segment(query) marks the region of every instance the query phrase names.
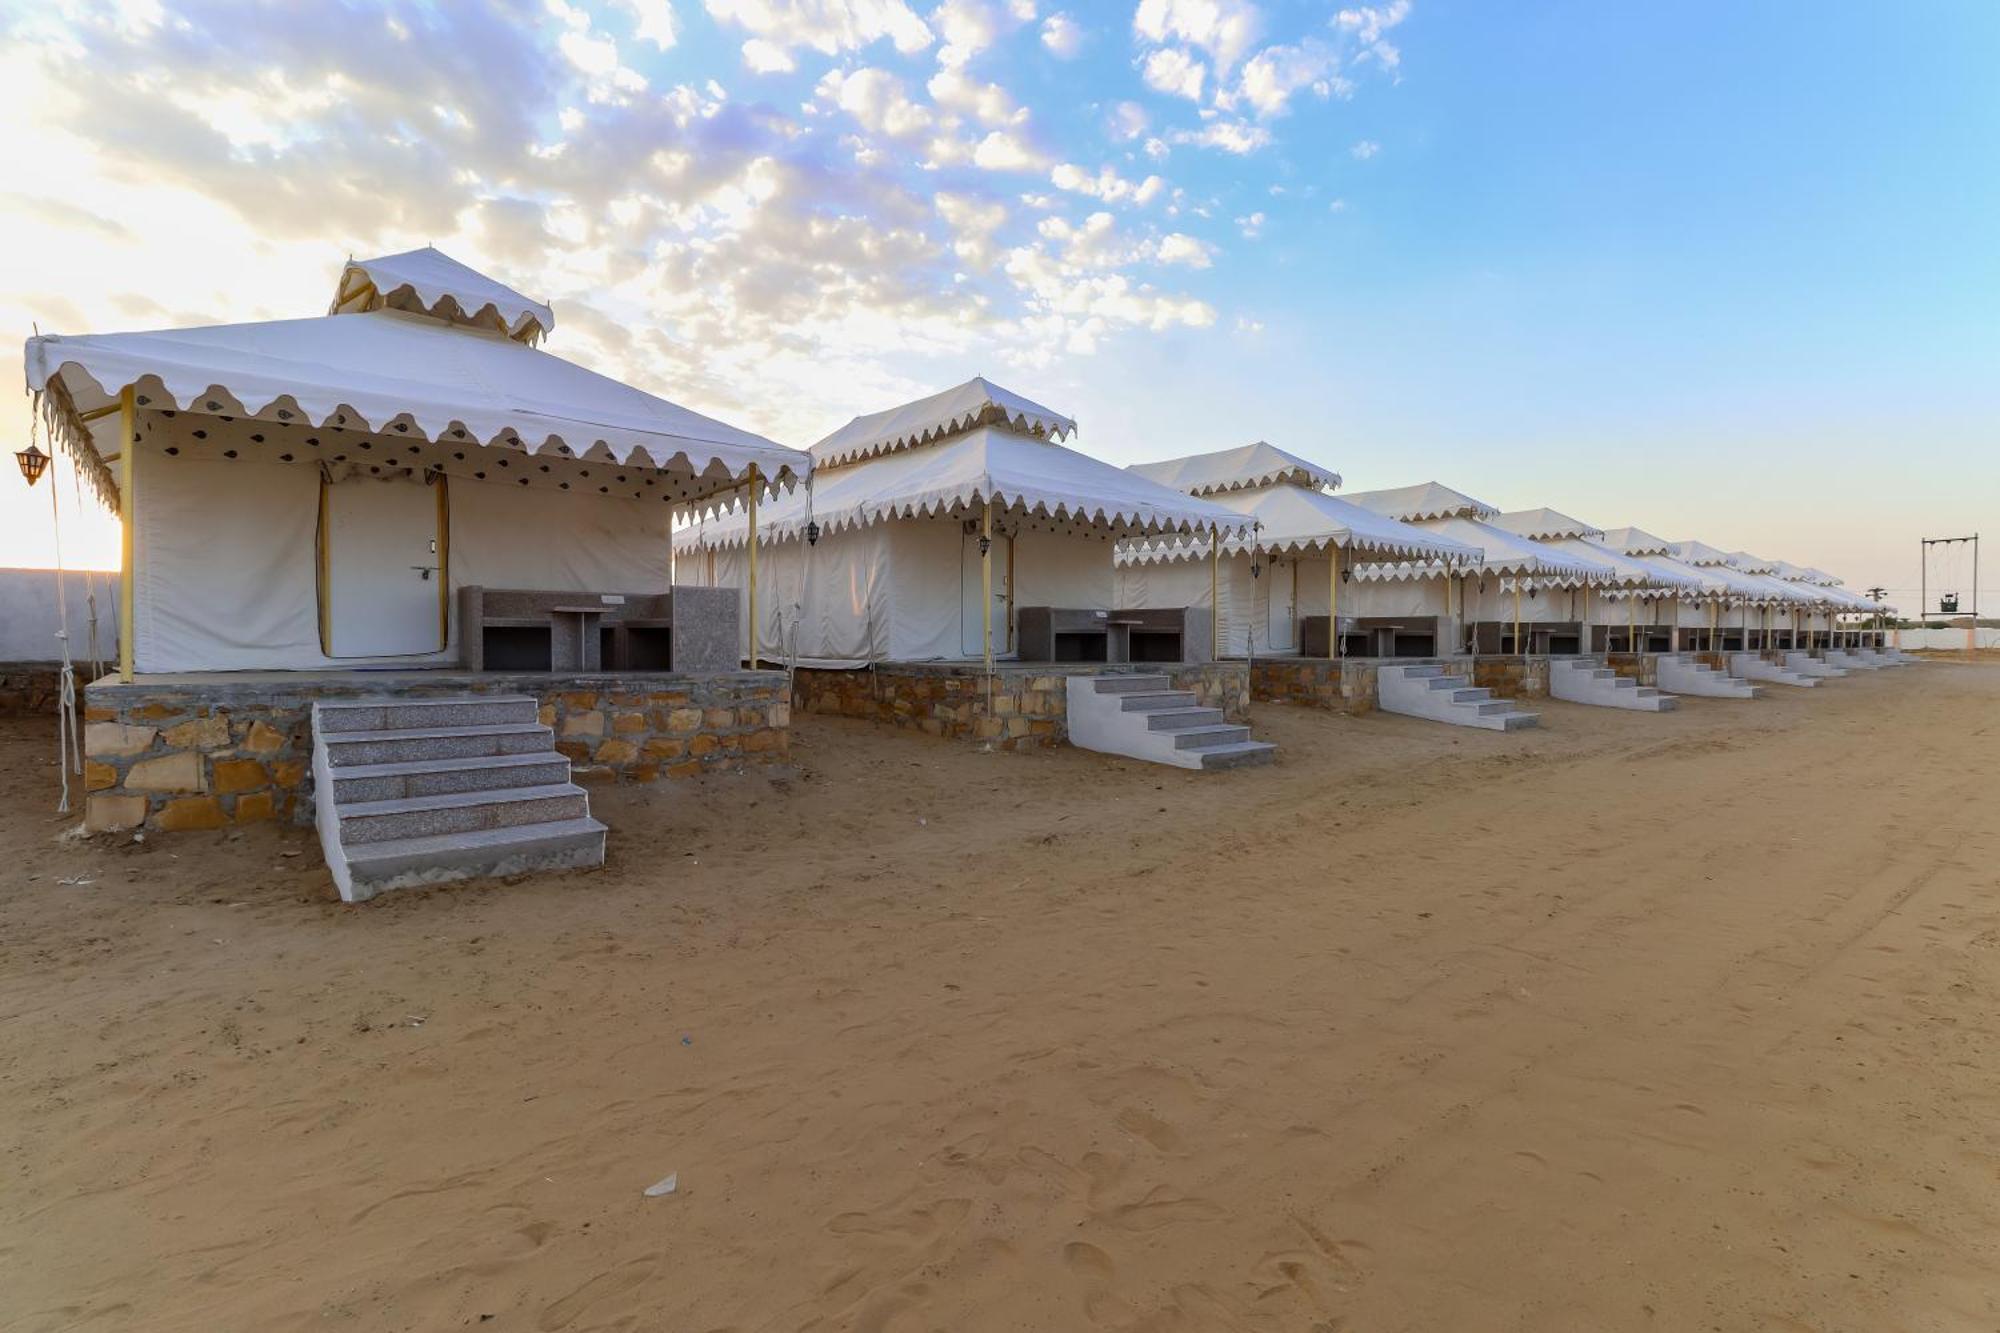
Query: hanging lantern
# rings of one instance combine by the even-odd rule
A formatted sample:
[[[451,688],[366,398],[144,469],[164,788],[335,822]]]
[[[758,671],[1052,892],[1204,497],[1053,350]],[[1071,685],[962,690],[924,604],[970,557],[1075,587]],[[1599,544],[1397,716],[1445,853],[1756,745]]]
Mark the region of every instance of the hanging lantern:
[[[816,520],[809,520],[805,530],[805,536],[809,546],[815,546],[821,534],[821,529]]]
[[[21,472],[30,488],[35,485],[49,465],[50,456],[44,453],[35,445],[31,443],[27,449],[15,452],[15,456]]]
[[[982,533],[978,540],[979,551],[982,558],[986,557],[989,553],[991,545],[991,538]]]

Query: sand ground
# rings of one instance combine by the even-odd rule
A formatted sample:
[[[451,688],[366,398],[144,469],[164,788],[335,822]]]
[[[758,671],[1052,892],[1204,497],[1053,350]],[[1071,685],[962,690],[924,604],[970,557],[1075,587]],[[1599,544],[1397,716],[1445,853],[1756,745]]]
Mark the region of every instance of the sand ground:
[[[1371,1330],[1985,1330],[2000,1316],[2000,666],[1935,664],[1655,717],[1549,704],[1543,733],[1507,736],[1262,706],[1257,728],[1284,747],[1276,768],[1204,778],[1071,751],[1011,757],[814,719],[799,726],[796,769],[596,796],[614,832],[606,871],[336,905],[307,831],[59,843],[44,723],[0,726],[0,1326],[8,1330]],[[641,1194],[671,1170],[678,1194]]]

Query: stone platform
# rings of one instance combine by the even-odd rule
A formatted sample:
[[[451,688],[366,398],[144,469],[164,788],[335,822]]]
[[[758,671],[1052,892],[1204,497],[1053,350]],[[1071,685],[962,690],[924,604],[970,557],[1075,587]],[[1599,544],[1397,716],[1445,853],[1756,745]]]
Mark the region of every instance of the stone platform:
[[[220,673],[140,676],[128,685],[106,677],[84,690],[86,822],[93,830],[136,828],[201,829],[272,819],[302,824],[312,821],[312,704],[389,695],[415,699],[494,694],[532,696],[541,724],[553,729],[556,749],[574,764],[578,783],[652,780],[693,775],[738,760],[783,758],[789,750],[790,712],[782,671],[568,674],[440,671],[325,671]]]
[[[1169,677],[1172,689],[1190,691],[1203,707],[1218,709],[1232,722],[1246,719],[1250,697],[1249,668],[1242,662],[1182,664],[996,663],[990,679],[979,662],[892,662],[851,669],[798,668],[794,679],[793,706],[804,713],[860,718],[939,737],[987,743],[1004,750],[1051,747],[1068,741],[1067,682],[1071,677],[1142,672]]]

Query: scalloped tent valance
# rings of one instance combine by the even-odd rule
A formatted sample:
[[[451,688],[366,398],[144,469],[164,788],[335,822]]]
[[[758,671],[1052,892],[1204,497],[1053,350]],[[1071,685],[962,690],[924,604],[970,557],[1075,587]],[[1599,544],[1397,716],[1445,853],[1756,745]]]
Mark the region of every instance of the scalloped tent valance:
[[[707,417],[494,332],[384,308],[350,315],[122,334],[35,337],[25,345],[25,366],[29,390],[40,393],[51,436],[65,447],[106,500],[116,497],[116,485],[102,457],[117,453],[117,408],[122,390],[132,387],[138,407],[472,445],[653,468],[689,482],[681,489],[694,504],[738,487],[754,465],[772,484],[787,484],[811,470],[808,455]],[[108,443],[100,452],[94,430]]]
[[[830,468],[928,444],[984,426],[994,426],[1021,434],[1059,440],[1075,432],[1075,421],[979,377],[963,384],[894,408],[859,416],[813,445],[810,451],[816,466]]]
[[[1230,449],[1129,466],[1127,470],[1165,486],[1191,495],[1206,496],[1261,488],[1279,483],[1310,489],[1338,489],[1342,479],[1339,474],[1262,441]]]
[[[343,314],[393,308],[455,323],[495,329],[512,338],[532,344],[552,333],[556,323],[550,305],[535,301],[431,247],[365,260],[349,260],[342,272],[328,314]]]
[[[1281,554],[1323,552],[1329,547],[1386,560],[1446,561],[1457,564],[1475,563],[1483,557],[1481,549],[1379,515],[1323,492],[1279,481],[1253,490],[1230,491],[1216,496],[1214,501],[1251,521],[1250,531],[1223,541],[1223,552],[1231,554],[1252,549]],[[1206,557],[1210,551],[1206,541],[1126,543],[1116,555],[1121,565],[1143,564]]]
[[[1601,539],[1604,544],[1626,555],[1635,557],[1674,556],[1677,544],[1633,526],[1624,526],[1605,530]]]
[[[1225,531],[1241,530],[1247,520],[1232,510],[1164,488],[1051,441],[993,427],[982,427],[929,447],[880,456],[860,465],[817,471],[809,488],[799,489],[759,512],[758,542],[781,542],[802,537],[808,522],[816,522],[824,534],[896,519],[954,514],[993,501],[1005,512],[1134,535],[1221,527]],[[740,508],[683,529],[675,536],[676,551],[734,547],[747,543],[747,517]]]
[[[1609,585],[1617,582],[1614,569],[1604,561],[1546,546],[1472,518],[1448,517],[1423,520],[1417,525],[1424,530],[1482,550],[1482,560],[1465,568],[1449,571],[1433,563],[1369,565],[1356,569],[1356,579],[1383,581],[1436,577],[1452,572],[1525,580],[1534,585],[1564,587]]]

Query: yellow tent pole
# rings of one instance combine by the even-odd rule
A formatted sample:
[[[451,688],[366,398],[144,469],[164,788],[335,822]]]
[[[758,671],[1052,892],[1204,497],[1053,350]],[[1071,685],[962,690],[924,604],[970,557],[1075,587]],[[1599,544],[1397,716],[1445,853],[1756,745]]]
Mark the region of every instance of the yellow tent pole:
[[[128,384],[121,392],[119,401],[121,470],[120,488],[121,556],[119,667],[121,682],[131,683],[134,672],[135,539],[136,417],[134,391]]]
[[[747,665],[752,671],[757,667],[759,630],[758,613],[758,554],[757,523],[758,493],[760,476],[758,466],[753,462],[748,471],[749,489],[747,505],[748,533],[748,576],[749,654]]]
[[[982,573],[982,638],[984,667],[990,677],[993,669],[993,651],[991,617],[993,601],[991,547],[993,503],[988,497],[983,510],[981,535]]]
[[[1219,541],[1219,525],[1211,525],[1211,568],[1212,658],[1219,661],[1223,655],[1223,630],[1219,599],[1220,546]]]
[[[1340,641],[1338,630],[1338,591],[1340,580],[1340,552],[1337,546],[1329,542],[1329,632],[1328,655],[1330,660],[1340,657]]]

